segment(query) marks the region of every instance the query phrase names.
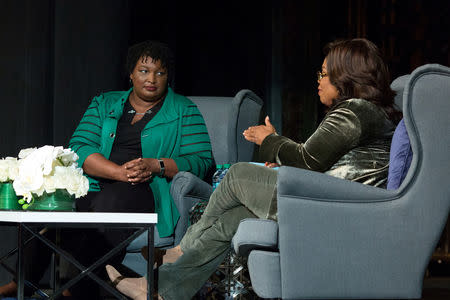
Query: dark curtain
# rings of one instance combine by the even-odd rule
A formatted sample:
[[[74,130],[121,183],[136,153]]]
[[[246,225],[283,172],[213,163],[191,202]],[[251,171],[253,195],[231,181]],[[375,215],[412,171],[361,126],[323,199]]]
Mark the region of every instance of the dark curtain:
[[[271,38],[271,7],[269,2],[256,6],[252,3],[231,2],[223,3],[196,3],[172,0],[164,1],[134,0],[63,0],[0,0],[0,33],[2,44],[0,48],[0,99],[2,103],[0,122],[1,133],[0,157],[17,156],[19,149],[49,144],[66,146],[83,113],[94,96],[107,91],[129,89],[129,83],[124,68],[127,48],[131,45],[148,39],[157,40],[167,43],[176,55],[175,91],[184,95],[234,96],[240,89],[251,89],[264,99],[270,87]]]
[[[148,39],[158,40],[169,44],[176,56],[175,91],[183,95],[214,96],[234,96],[240,89],[251,89],[266,102],[266,109],[279,132],[295,140],[305,140],[315,128],[324,111],[318,100],[315,73],[320,68],[323,58],[322,47],[328,42],[337,38],[364,36],[376,42],[382,50],[395,77],[411,72],[417,66],[426,63],[449,64],[448,37],[438,29],[448,27],[449,5],[428,4],[421,0],[414,0],[406,7],[395,0],[382,0],[379,5],[368,1],[300,1],[292,0],[204,2],[187,1],[117,0],[0,0],[0,100],[2,104],[0,114],[0,157],[13,156],[22,148],[47,144],[66,145],[74,129],[91,99],[102,92],[130,88],[124,69],[126,51],[129,45]]]
[[[2,47],[0,49],[0,97],[2,104],[0,123],[1,133],[0,156],[16,156],[20,149],[48,144],[66,146],[72,133],[93,96],[106,91],[126,88],[124,76],[124,62],[129,36],[129,14],[128,1],[122,0],[94,1],[9,0],[0,2],[0,14]]]
[[[53,121],[53,105],[51,87],[50,52],[50,11],[51,7],[49,1],[11,1],[1,1],[0,17],[2,45],[0,55],[0,82],[1,116],[0,120],[1,138],[0,147],[2,156],[10,155],[15,157],[19,148],[44,143],[52,143],[51,125]]]
[[[128,31],[129,22],[128,5],[126,0],[85,1],[55,1],[54,14],[54,33],[53,44],[49,46],[54,49],[53,60],[53,122],[53,143],[66,145],[77,124],[88,105],[92,97],[106,91],[123,89],[125,57],[128,46]]]

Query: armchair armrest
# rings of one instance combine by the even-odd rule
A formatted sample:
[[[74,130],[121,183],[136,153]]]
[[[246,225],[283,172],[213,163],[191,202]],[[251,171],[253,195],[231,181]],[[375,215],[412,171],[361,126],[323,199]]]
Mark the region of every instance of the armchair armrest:
[[[187,172],[178,172],[173,178],[170,191],[171,195],[172,196],[179,211],[189,211],[197,202],[201,200],[208,200],[213,191],[212,186],[207,183],[191,173]],[[186,202],[186,199],[190,199],[191,200]]]
[[[331,202],[375,202],[392,200],[398,197],[399,193],[395,191],[389,191],[384,189],[371,186],[338,178],[322,173],[296,168],[283,166],[279,169],[277,182],[278,196],[287,195],[291,197],[297,197],[309,200]]]
[[[189,223],[189,211],[201,200],[208,200],[212,192],[212,186],[191,173],[187,172],[179,172],[174,177],[171,184],[170,193],[179,212],[180,216],[175,230],[174,241],[173,245],[178,245],[187,230]]]
[[[240,223],[236,233],[232,240],[233,247],[237,255],[246,256],[253,250],[259,250],[278,251],[278,225],[275,221],[264,219],[243,219]]]

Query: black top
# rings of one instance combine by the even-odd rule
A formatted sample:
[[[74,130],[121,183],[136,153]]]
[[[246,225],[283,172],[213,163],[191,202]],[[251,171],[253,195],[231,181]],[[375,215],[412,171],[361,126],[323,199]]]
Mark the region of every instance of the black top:
[[[134,109],[127,100],[124,107],[122,116],[118,123],[116,134],[109,160],[119,165],[121,165],[131,160],[142,157],[141,138],[141,132],[148,122],[155,116],[162,106],[163,101],[161,101],[146,112],[142,119],[131,125],[131,123],[136,113]]]
[[[148,183],[146,182],[134,185],[103,178],[99,178],[99,184],[101,188],[101,192],[91,192],[80,201],[77,200],[77,209],[81,211],[134,212],[154,212],[154,199],[152,191]],[[160,102],[146,112],[140,120],[133,124],[131,123],[136,113],[128,100],[124,106],[123,113],[117,125],[116,134],[109,160],[119,165],[121,165],[131,160],[142,157],[141,138],[141,132],[147,124],[158,112],[162,106],[163,101]]]

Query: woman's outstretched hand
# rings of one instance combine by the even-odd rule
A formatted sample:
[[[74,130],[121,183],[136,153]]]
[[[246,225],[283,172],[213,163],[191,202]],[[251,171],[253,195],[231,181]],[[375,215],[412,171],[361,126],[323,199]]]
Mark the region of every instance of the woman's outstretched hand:
[[[268,116],[266,116],[265,121],[265,125],[253,126],[250,127],[246,130],[243,133],[245,139],[258,145],[260,145],[267,136],[273,133],[277,133],[273,125],[271,124]]]

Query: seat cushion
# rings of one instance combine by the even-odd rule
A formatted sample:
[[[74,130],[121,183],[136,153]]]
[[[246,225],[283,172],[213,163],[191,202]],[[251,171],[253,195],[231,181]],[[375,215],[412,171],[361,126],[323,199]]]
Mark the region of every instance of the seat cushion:
[[[403,118],[399,123],[394,133],[391,146],[390,153],[390,161],[387,186],[387,189],[391,190],[395,190],[400,186],[404,179],[407,173],[411,163],[413,153],[411,147],[409,137],[405,126]]]

